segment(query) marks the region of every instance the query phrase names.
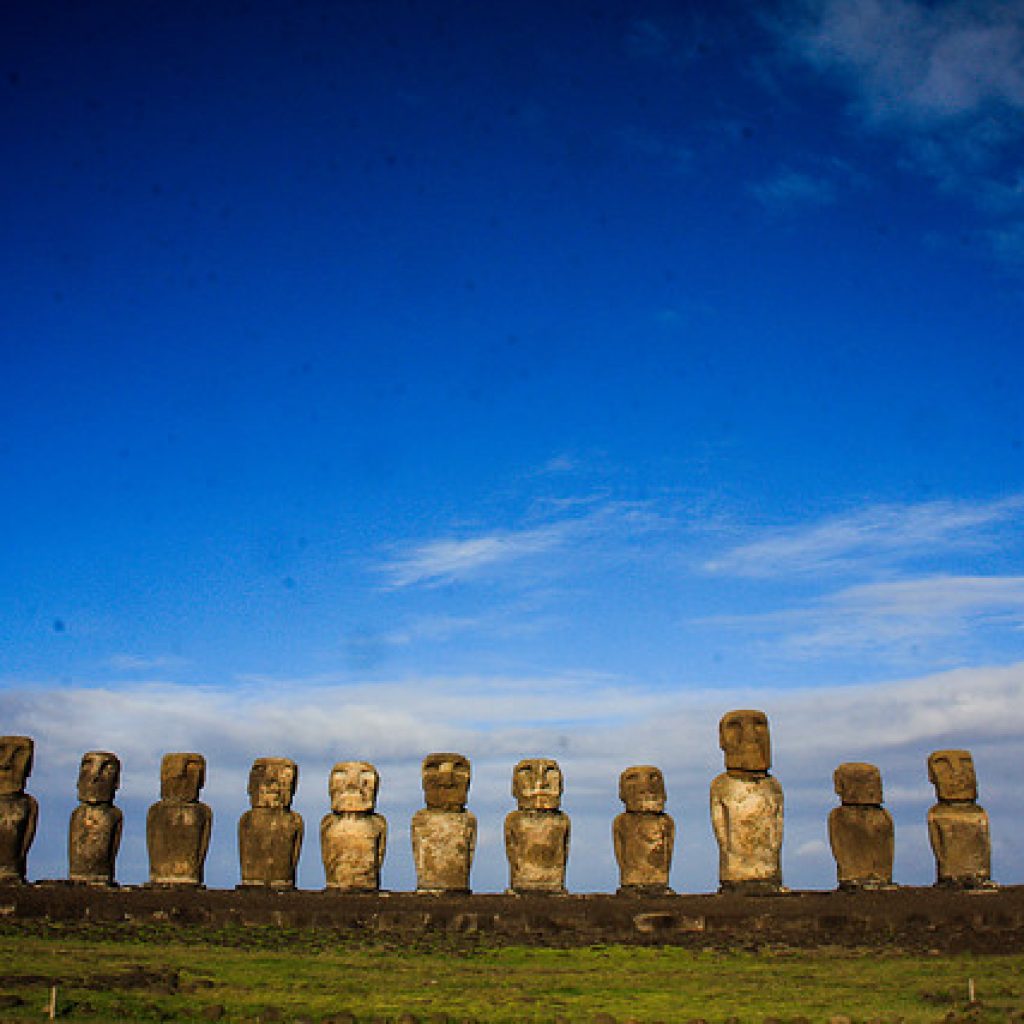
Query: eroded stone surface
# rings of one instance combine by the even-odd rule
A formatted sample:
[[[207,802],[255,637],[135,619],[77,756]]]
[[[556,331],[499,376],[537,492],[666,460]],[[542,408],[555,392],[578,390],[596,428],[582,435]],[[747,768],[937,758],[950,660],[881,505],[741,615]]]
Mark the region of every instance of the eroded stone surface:
[[[113,885],[115,876],[115,863],[120,844],[123,824],[122,812],[113,803],[120,779],[121,765],[116,755],[107,751],[90,751],[82,756],[77,784],[79,805],[72,813],[68,833],[69,879],[75,882],[98,885]]]
[[[212,824],[212,810],[198,799],[205,780],[206,759],[199,753],[172,753],[164,755],[161,764],[161,799],[150,807],[147,816],[146,834],[150,865],[150,885],[199,886],[203,884],[203,873]]]
[[[829,835],[832,852],[836,862],[839,887],[845,889],[877,888],[891,886],[894,849],[894,828],[891,816],[882,806],[882,783],[880,771],[876,766],[864,763],[843,763],[834,772],[834,788],[843,805],[833,809],[829,817]]]
[[[293,889],[304,833],[303,819],[291,807],[298,781],[298,766],[292,759],[263,756],[255,760],[250,771],[248,787],[251,809],[241,816],[238,826],[238,839],[242,886],[270,887],[276,889]]]
[[[386,851],[387,827],[385,819],[374,811],[379,784],[379,775],[373,765],[361,760],[335,763],[329,779],[332,812],[323,817],[320,828],[321,849],[327,889],[354,892],[371,892],[379,890],[381,870]]]
[[[627,810],[619,814],[613,824],[614,850],[620,873],[620,894],[664,895],[671,892],[668,885],[675,835],[674,821],[664,810],[666,795],[663,773],[657,767],[644,765],[627,768],[620,774],[619,795]]]
[[[34,798],[24,791],[32,770],[34,749],[33,739],[25,736],[2,736],[0,740],[0,882],[26,882],[27,854],[34,838],[38,817],[38,805]]]
[[[462,755],[449,753],[433,753],[424,758],[422,769],[422,783],[427,806],[416,812],[410,824],[418,892],[468,892],[470,888],[470,872],[476,844],[477,824],[475,816],[466,810],[471,773],[469,760]]]
[[[988,814],[977,804],[977,781],[972,756],[967,750],[940,750],[932,753],[928,759],[929,779],[935,787],[938,801],[928,812],[929,837],[937,865],[937,885],[961,888],[986,888],[992,886],[990,875],[991,844]]]
[[[570,818],[559,809],[563,786],[563,777],[557,762],[549,759],[524,759],[513,769],[512,792],[517,801],[518,809],[508,814],[505,820],[505,842],[510,871],[510,889],[517,893],[535,892],[565,894],[565,874],[570,842]]]

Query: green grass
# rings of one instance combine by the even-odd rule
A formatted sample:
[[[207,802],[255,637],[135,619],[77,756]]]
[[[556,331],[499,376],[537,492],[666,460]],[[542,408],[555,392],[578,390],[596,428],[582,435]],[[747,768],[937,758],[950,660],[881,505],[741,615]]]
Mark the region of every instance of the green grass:
[[[667,947],[598,947],[578,949],[474,946],[424,942],[411,949],[323,932],[286,932],[269,928],[225,929],[215,933],[152,926],[132,929],[5,925],[0,931],[0,994],[20,996],[24,1005],[0,1011],[0,1020],[41,1020],[51,981],[58,985],[58,1013],[63,1020],[189,1021],[199,1019],[204,1006],[223,1005],[227,1022],[255,1019],[264,1007],[278,1008],[284,1021],[313,1020],[348,1011],[361,1022],[413,1014],[422,1020],[517,1022],[589,1021],[602,1011],[620,1020],[684,1022],[700,1017],[714,1024],[731,1018],[761,1024],[768,1017],[822,1021],[841,1013],[859,1021],[939,1022],[952,1013],[982,1022],[1005,1022],[1024,1008],[1024,956],[921,955],[889,951],[835,949],[810,951],[780,949],[754,953],[705,952]],[[974,978],[979,1005],[967,1014],[967,978]]]

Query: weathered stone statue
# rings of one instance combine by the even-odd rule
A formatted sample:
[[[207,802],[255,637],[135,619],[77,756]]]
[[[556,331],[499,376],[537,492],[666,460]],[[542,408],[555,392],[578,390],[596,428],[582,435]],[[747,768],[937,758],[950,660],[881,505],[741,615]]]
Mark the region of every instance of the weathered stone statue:
[[[881,805],[883,797],[881,773],[875,765],[864,763],[844,763],[837,767],[833,775],[835,791],[843,804],[829,812],[829,836],[832,852],[837,864],[838,887],[844,890],[891,888],[894,850],[894,829],[892,817]]]
[[[81,761],[77,784],[79,805],[71,814],[68,839],[69,879],[73,882],[108,886],[114,884],[116,858],[120,844],[123,819],[122,812],[113,803],[120,779],[120,762],[115,754],[104,751],[92,751],[84,754]]]
[[[782,879],[780,858],[783,833],[783,795],[780,783],[769,774],[771,759],[768,719],[763,711],[737,710],[725,714],[719,724],[719,742],[725,756],[726,771],[712,781],[710,793],[710,806],[713,829],[720,849],[720,890],[754,894],[766,894],[780,891]]]
[[[241,872],[241,887],[262,887],[283,890],[294,889],[296,873],[304,832],[303,817],[290,809],[298,781],[298,765],[288,758],[264,757],[255,760],[250,771],[248,787],[251,808],[241,816],[238,826],[238,842]]]
[[[39,806],[33,797],[25,793],[25,787],[32,770],[34,747],[33,739],[25,736],[2,736],[0,740],[0,883],[22,883],[26,881],[27,854],[35,835]]]
[[[620,894],[647,895],[666,895],[672,892],[668,884],[675,837],[674,820],[665,811],[666,794],[663,774],[657,767],[646,765],[627,768],[620,774],[619,797],[627,809],[615,818],[613,826],[614,850],[620,873]]]
[[[988,814],[977,804],[977,782],[972,756],[967,750],[939,750],[928,756],[928,777],[935,787],[938,801],[928,812],[929,837],[937,865],[937,885],[962,889],[995,888],[990,878],[991,845]]]
[[[418,893],[470,892],[470,871],[476,845],[477,823],[475,816],[466,809],[471,773],[469,760],[459,753],[434,753],[427,756],[422,763],[422,784],[427,807],[417,811],[412,820],[411,833]]]
[[[510,890],[515,893],[540,893],[565,894],[565,874],[570,842],[570,818],[559,809],[563,785],[562,773],[556,761],[547,759],[524,759],[514,767],[512,781],[512,794],[517,800],[518,809],[507,814],[504,827],[506,852],[510,868]]]
[[[146,834],[150,865],[150,884],[158,886],[202,887],[204,865],[209,843],[212,821],[212,810],[199,800],[199,793],[205,781],[206,760],[199,753],[171,753],[164,755],[161,764],[161,799],[150,807],[147,815]]]
[[[320,829],[321,847],[327,889],[354,892],[374,892],[379,890],[381,870],[386,851],[387,825],[384,817],[374,812],[379,785],[379,775],[373,765],[362,761],[336,763],[331,772],[329,783],[332,811],[322,819]]]

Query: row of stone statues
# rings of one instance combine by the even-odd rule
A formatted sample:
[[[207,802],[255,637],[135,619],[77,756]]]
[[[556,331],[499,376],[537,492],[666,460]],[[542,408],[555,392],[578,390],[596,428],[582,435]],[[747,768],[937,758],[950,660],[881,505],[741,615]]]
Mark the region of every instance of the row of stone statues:
[[[720,851],[720,890],[753,894],[782,891],[783,792],[772,774],[768,718],[760,711],[732,711],[723,716],[718,731],[727,769],[710,784],[711,820]],[[478,825],[467,805],[471,771],[468,759],[456,753],[434,753],[423,760],[422,781],[426,806],[413,815],[411,831],[418,892],[467,893]],[[564,779],[556,761],[537,758],[520,761],[512,772],[512,792],[518,807],[505,818],[504,833],[512,893],[564,893],[571,820],[560,808]],[[336,763],[329,777],[331,810],[320,822],[320,845],[328,890],[378,892],[387,839],[387,822],[375,810],[380,778],[374,766],[361,760]],[[205,758],[196,753],[172,753],[162,757],[160,800],[148,809],[146,830],[151,886],[201,886],[213,811],[198,798],[205,779]],[[304,832],[303,818],[291,808],[299,771],[291,759],[267,757],[255,760],[247,784],[251,806],[237,824],[242,887],[293,889]],[[970,752],[944,749],[928,756],[928,771],[939,801],[928,812],[929,837],[937,862],[937,884],[965,888],[991,887],[988,814],[978,806],[976,778]],[[841,889],[892,887],[894,822],[882,805],[881,773],[874,765],[848,762],[835,769],[834,785],[842,803],[829,816],[829,835]],[[633,766],[621,773],[618,793],[626,808],[613,823],[614,850],[620,873],[620,893],[666,895],[675,837],[674,821],[665,811],[666,794],[663,773],[654,766]],[[112,886],[123,818],[114,801],[121,765],[113,753],[94,751],[83,756],[78,777],[78,803],[69,825],[69,881]],[[32,766],[33,742],[29,737],[0,737],[0,881],[25,882],[27,854],[35,833],[38,805],[24,790]]]

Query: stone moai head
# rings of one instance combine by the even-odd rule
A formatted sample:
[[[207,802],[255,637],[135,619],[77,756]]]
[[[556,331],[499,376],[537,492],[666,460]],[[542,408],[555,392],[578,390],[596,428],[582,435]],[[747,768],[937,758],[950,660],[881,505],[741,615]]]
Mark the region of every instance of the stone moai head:
[[[32,738],[25,736],[2,736],[0,740],[0,797],[21,794],[24,790],[28,779],[31,774],[33,764],[34,744]]]
[[[332,809],[335,813],[354,812],[368,813],[374,811],[379,785],[379,774],[372,764],[362,761],[350,761],[334,764],[329,779],[329,788]]]
[[[559,766],[555,760],[540,758],[520,760],[514,768],[512,779],[512,794],[516,799],[519,810],[539,809],[544,810],[558,810],[563,789],[563,777]]]
[[[974,802],[977,798],[977,782],[972,755],[967,750],[940,750],[930,754],[928,758],[928,772],[929,780],[935,787],[938,801]]]
[[[471,776],[470,761],[462,755],[455,753],[431,753],[423,760],[421,775],[425,801],[428,808],[453,811],[460,811],[464,809],[467,802]]]
[[[164,755],[161,762],[160,778],[161,784],[161,800],[183,803],[193,803],[198,801],[200,792],[205,782],[206,761],[202,754],[194,753],[170,753]]]
[[[883,798],[881,773],[877,766],[866,763],[842,763],[835,769],[833,777],[835,791],[844,805],[880,806]]]
[[[106,751],[90,751],[82,756],[77,785],[78,798],[80,802],[93,805],[112,804],[119,785],[121,765],[117,755]]]
[[[771,751],[768,718],[762,710],[734,710],[726,713],[719,722],[719,743],[725,757],[726,770],[756,772],[767,772],[771,766]]]
[[[285,758],[263,757],[254,761],[249,774],[248,791],[251,807],[256,808],[277,808],[290,809],[298,781],[298,766],[293,760]]]
[[[629,767],[621,773],[619,781],[619,798],[625,805],[627,812],[653,812],[660,813],[664,811],[666,800],[666,793],[663,773],[655,766],[645,765]]]

